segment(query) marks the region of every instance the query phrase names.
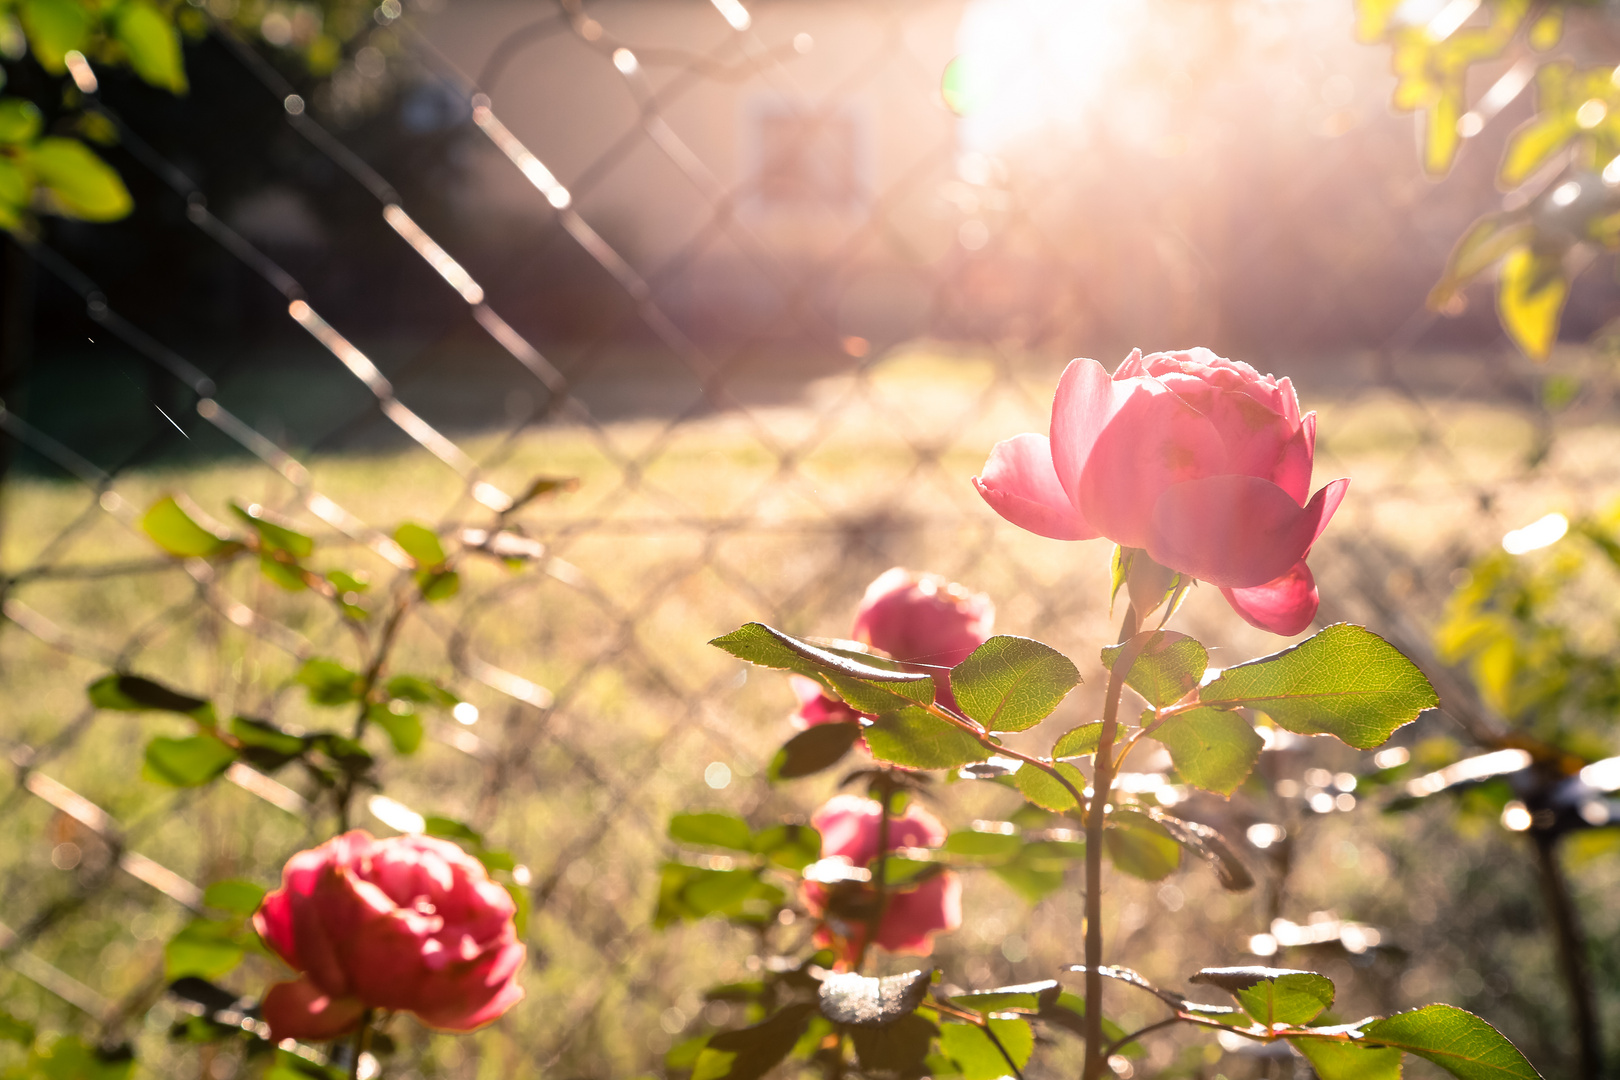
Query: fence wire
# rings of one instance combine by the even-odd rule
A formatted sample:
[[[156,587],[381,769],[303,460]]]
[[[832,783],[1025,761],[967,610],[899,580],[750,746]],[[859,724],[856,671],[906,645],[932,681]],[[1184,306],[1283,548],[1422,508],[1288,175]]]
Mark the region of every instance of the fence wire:
[[[162,1062],[163,981],[162,941],[202,907],[202,886],[224,876],[269,877],[289,853],[331,832],[297,780],[234,764],[222,784],[179,794],[143,785],[128,764],[155,726],[90,708],[82,687],[107,670],[138,672],[282,724],[316,723],[286,680],[298,662],[347,648],[340,621],[312,619],[246,569],[158,557],[136,524],[148,501],[169,489],[216,508],[258,481],[239,461],[208,477],[146,465],[204,424],[265,468],[262,502],[316,536],[320,552],[383,581],[413,566],[388,531],[403,518],[430,519],[468,573],[460,597],[418,610],[395,661],[446,678],[481,711],[476,724],[433,723],[421,757],[384,765],[388,795],[421,812],[460,815],[517,855],[533,898],[528,1004],[477,1044],[477,1056],[537,1075],[636,1075],[682,1034],[726,1018],[689,988],[742,971],[738,942],[717,928],[651,929],[664,822],[675,807],[712,804],[748,815],[809,807],[760,778],[787,725],[788,694],[703,651],[705,639],[753,617],[809,633],[842,634],[863,584],[894,562],[937,571],[993,594],[1003,628],[1078,649],[1107,638],[1102,551],[1032,540],[997,520],[965,482],[996,438],[1041,428],[1057,362],[1087,343],[1141,332],[1049,228],[1054,185],[1014,173],[978,193],[997,202],[1002,237],[1040,266],[1038,301],[1016,336],[970,335],[974,274],[996,271],[997,243],[922,253],[896,222],[955,181],[958,135],[948,122],[908,166],[882,178],[859,224],[811,260],[764,235],[742,211],[758,178],[731,181],[682,135],[681,102],[710,84],[757,84],[811,129],[834,121],[840,102],[881,80],[933,105],[942,73],[906,32],[912,21],[949,3],[871,4],[866,38],[845,79],[824,95],[804,91],[789,65],[796,44],[756,29],[734,2],[682,5],[679,19],[712,25],[713,53],[607,31],[577,0],[512,33],[476,77],[457,69],[411,15],[379,19],[419,76],[459,96],[472,131],[529,183],[553,244],[574,244],[622,294],[624,317],[559,360],[536,346],[508,291],[459,262],[456,232],[431,232],[399,192],[412,178],[379,176],[252,47],[218,24],[214,35],[280,105],[293,132],[373,198],[382,234],[433,271],[532,392],[507,428],[459,432],[428,420],[446,384],[427,347],[402,365],[373,360],[339,311],[211,209],[207,192],[110,106],[89,100],[183,211],[183,221],[281,296],[287,314],[370,399],[311,450],[391,425],[410,441],[380,473],[343,454],[304,454],[243,417],[262,406],[208,373],[44,239],[25,243],[29,257],[83,299],[85,318],[185,394],[186,409],[106,467],[8,410],[0,427],[78,487],[11,480],[0,658],[15,689],[38,695],[4,734],[14,779],[0,801],[9,828],[0,878],[0,996],[110,1043],[137,1038],[143,1058]],[[1430,655],[1427,624],[1470,554],[1547,509],[1591,509],[1615,486],[1602,383],[1594,420],[1541,454],[1484,453],[1458,433],[1459,417],[1540,440],[1554,427],[1530,373],[1496,340],[1430,374],[1423,338],[1434,320],[1412,296],[1413,316],[1361,359],[1363,371],[1325,379],[1319,476],[1354,474],[1354,492],[1314,555],[1325,619],[1356,618],[1389,636],[1441,679],[1449,717],[1482,739],[1498,724]],[[636,120],[565,184],[546,147],[519,138],[495,82],[523,47],[564,40],[623,85]],[[929,283],[924,330],[937,356],[909,375],[907,352],[852,339],[824,303],[877,249],[908,261]],[[671,165],[705,209],[698,230],[655,265],[616,245],[588,209],[595,190],[646,171],[649,152]],[[777,313],[748,332],[708,338],[689,329],[684,279],[724,243]],[[629,349],[656,353],[644,366],[665,398],[642,419],[600,415],[583,389]],[[1279,225],[1248,230],[1225,263],[1230,278],[1291,255],[1295,238]],[[784,394],[762,393],[756,371],[788,328],[814,370]],[[1300,202],[1341,182],[1348,144],[1333,143],[1293,180]],[[531,473],[583,476],[579,491],[508,514]],[[1341,305],[1343,279],[1324,272],[1294,318],[1306,329]],[[1201,597],[1189,615],[1243,649],[1268,647]],[[526,563],[519,574],[474,562],[493,536],[506,536]],[[449,1039],[419,1043],[442,1075],[473,1067]],[[1451,238],[1432,229],[1401,236],[1432,261]],[[1404,208],[1440,197],[1414,176]],[[1079,926],[1075,909],[1057,903],[1051,926]],[[1388,247],[1396,228],[1361,241]]]

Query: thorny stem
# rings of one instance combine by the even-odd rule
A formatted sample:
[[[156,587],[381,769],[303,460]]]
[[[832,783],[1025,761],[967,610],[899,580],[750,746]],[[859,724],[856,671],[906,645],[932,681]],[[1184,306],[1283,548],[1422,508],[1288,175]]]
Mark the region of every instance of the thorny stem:
[[[1110,671],[1098,748],[1094,758],[1092,796],[1086,817],[1086,867],[1085,1018],[1086,1057],[1082,1080],[1100,1080],[1106,1062],[1102,1029],[1102,990],[1101,863],[1106,805],[1114,774],[1112,755],[1117,728],[1118,711],[1125,680],[1142,646],[1125,645],[1138,634],[1140,619],[1134,605],[1128,606],[1120,629],[1119,640],[1122,646]]]

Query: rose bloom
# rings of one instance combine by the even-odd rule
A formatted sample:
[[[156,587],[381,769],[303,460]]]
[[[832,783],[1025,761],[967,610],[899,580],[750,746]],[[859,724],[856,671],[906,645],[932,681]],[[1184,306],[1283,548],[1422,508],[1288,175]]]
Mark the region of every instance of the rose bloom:
[[[495,1020],[524,997],[514,977],[526,954],[513,925],[515,905],[504,888],[489,878],[483,865],[452,843],[413,834],[378,840],[356,829],[292,857],[284,868],[282,886],[267,896],[252,920],[263,941],[303,977],[273,985],[261,1003],[273,1039],[327,1040],[354,1029],[367,1009],[412,1012],[430,1028],[465,1033]]]
[[[1301,414],[1293,385],[1199,348],[1190,351],[1144,355],[1134,350],[1111,377],[1094,359],[1073,360],[1061,378],[1052,410],[1050,437],[1029,432],[997,444],[975,485],[988,504],[1010,522],[1043,536],[1071,541],[1104,536],[1123,547],[1143,549],[1162,566],[1218,586],[1235,611],[1254,626],[1286,636],[1305,630],[1317,612],[1319,597],[1305,557],[1344,497],[1349,479],[1336,479],[1310,495],[1317,414]]]
[[[947,870],[912,887],[887,890],[887,900],[873,943],[895,954],[929,955],[935,933],[957,930],[961,923],[961,879]],[[863,868],[880,854],[881,803],[854,794],[836,795],[812,815],[811,824],[822,834],[821,858],[842,860]],[[815,934],[816,945],[835,949],[842,969],[853,967],[869,931],[866,922],[829,908],[859,911],[877,902],[877,890],[866,884],[843,884],[832,886],[807,881],[801,885],[801,898],[811,916],[822,920]],[[927,810],[913,801],[902,814],[890,817],[887,850],[912,847],[940,847],[947,836],[944,826]]]
[[[991,599],[932,573],[918,574],[897,566],[882,574],[870,584],[857,610],[850,636],[915,670],[928,671],[935,676],[937,698],[948,707],[955,707],[945,670],[954,667],[992,636],[995,612]],[[790,678],[801,705],[794,715],[795,727],[806,728],[828,722],[855,722],[861,715],[837,699],[823,693],[816,682],[800,675]]]

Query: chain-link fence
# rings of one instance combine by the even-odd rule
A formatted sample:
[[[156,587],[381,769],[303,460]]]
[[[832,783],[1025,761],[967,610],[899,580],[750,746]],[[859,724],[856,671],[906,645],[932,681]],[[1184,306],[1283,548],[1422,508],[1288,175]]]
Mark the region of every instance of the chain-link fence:
[[[410,205],[419,177],[378,175],[320,115],[343,115],[368,94],[366,53],[308,103],[253,49],[221,30],[207,46],[239,63],[281,108],[303,156],[358,183],[398,290],[391,329],[335,282],[348,252],[277,257],[277,232],[213,210],[199,181],[93,93],[167,227],[217,249],[310,336],[270,357],[249,335],[191,357],[98,276],[131,272],[66,230],[23,245],[45,291],[65,286],[82,300],[82,336],[140,362],[149,376],[115,392],[34,378],[25,407],[0,414],[15,449],[4,505],[6,748],[12,763],[0,903],[8,1010],[112,1043],[132,1038],[155,1071],[181,1074],[165,1031],[181,1006],[163,998],[163,943],[202,907],[202,885],[229,876],[269,880],[286,856],[335,827],[300,778],[233,765],[221,784],[179,793],[140,779],[141,747],[180,721],[92,708],[83,688],[111,670],[137,673],[287,727],[331,725],[289,680],[305,659],[353,654],[345,622],[243,566],[163,556],[137,527],[146,506],[171,491],[222,517],[227,498],[260,504],[317,539],[316,564],[371,578],[377,596],[412,565],[387,534],[402,520],[431,522],[463,573],[458,596],[411,611],[388,666],[435,675],[477,707],[432,723],[423,750],[380,766],[390,800],[416,811],[464,820],[515,855],[533,902],[526,1004],[473,1042],[418,1035],[423,1075],[636,1075],[683,1033],[729,1020],[698,988],[746,972],[737,930],[650,927],[668,813],[695,804],[755,815],[807,812],[806,789],[774,790],[761,775],[787,730],[791,695],[704,645],[750,618],[809,633],[842,634],[864,584],[894,563],[938,571],[993,596],[1001,630],[1038,636],[1083,658],[1109,637],[1105,547],[1044,542],[1001,523],[967,483],[996,439],[1041,429],[1060,364],[1076,352],[1115,362],[1121,341],[1168,348],[1203,341],[1293,377],[1322,418],[1319,476],[1353,475],[1352,495],[1313,557],[1327,618],[1365,620],[1435,672],[1452,722],[1479,734],[1497,722],[1431,660],[1426,629],[1468,556],[1546,510],[1593,508],[1615,484],[1610,385],[1602,359],[1572,352],[1556,361],[1582,391],[1555,415],[1534,371],[1479,327],[1436,337],[1423,289],[1482,195],[1469,176],[1432,187],[1379,113],[1381,57],[1330,52],[1292,136],[1242,129],[1252,159],[1211,158],[1196,129],[1132,147],[1091,131],[1103,165],[1072,153],[1056,167],[976,148],[971,79],[951,66],[971,22],[1016,7],[927,0],[870,4],[598,3],[519,13],[491,5],[404,11],[388,0],[367,45],[406,80],[405,106],[439,115],[461,172],[455,197]],[[944,942],[940,960],[958,983],[1042,977],[1074,951],[1080,902],[1061,893],[1034,913],[989,882],[969,894],[983,939]],[[1229,31],[1308,58],[1321,16],[1300,5],[1231,4]],[[67,404],[105,392],[139,404],[86,448],[51,428],[51,393]],[[1204,590],[1186,609],[1189,626],[1237,660],[1273,647]],[[1279,887],[1261,907],[1214,899],[1201,915],[1228,957],[1288,905]],[[1141,946],[1149,911],[1185,900],[1120,886],[1121,938]],[[510,511],[534,476],[578,477],[578,489]],[[1390,958],[1359,994],[1423,995]],[[1243,21],[1252,11],[1297,22],[1277,43]],[[226,981],[251,998],[271,973],[265,962]],[[1219,106],[1261,115],[1262,81]],[[204,1047],[206,1076],[232,1076],[236,1057]],[[1182,939],[1165,964],[1206,952]],[[281,263],[308,266],[308,290]]]

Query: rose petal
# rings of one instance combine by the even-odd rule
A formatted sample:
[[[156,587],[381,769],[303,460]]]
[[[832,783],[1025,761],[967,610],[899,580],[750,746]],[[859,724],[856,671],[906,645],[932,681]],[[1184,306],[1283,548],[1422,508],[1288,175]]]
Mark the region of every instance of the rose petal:
[[[973,479],[974,485],[986,502],[1007,521],[1038,535],[1060,540],[1081,540],[1094,538],[1099,534],[1089,526],[1070,501],[1055,471],[1050,443],[1046,436],[1027,432],[999,443],[993,449],[982,475]]]
[[[1248,394],[1215,390],[1200,409],[1220,434],[1226,451],[1226,472],[1273,479],[1279,462],[1298,431],[1296,426]],[[1305,500],[1303,493],[1294,500],[1302,505]]]
[[[1134,348],[1124,361],[1117,367],[1112,376],[1114,381],[1122,381],[1132,378],[1150,374],[1142,352],[1140,348]]]
[[[1310,490],[1310,483],[1313,466],[1314,446],[1317,424],[1315,411],[1302,418],[1298,429],[1282,448],[1270,478],[1292,496],[1298,504],[1304,505]]]
[[[1267,479],[1226,474],[1180,483],[1167,489],[1153,508],[1151,536],[1145,546],[1155,561],[1223,588],[1245,589],[1266,584],[1283,575],[1305,556],[1343,498],[1348,479],[1336,480],[1318,491],[1303,509],[1289,493]]]
[[[932,951],[934,934],[955,930],[961,926],[961,881],[957,875],[947,871],[925,882],[915,890],[891,894],[875,940],[876,944],[892,953],[911,955],[927,955]]]
[[[1226,472],[1226,452],[1220,436],[1211,422],[1155,380],[1146,379],[1117,385],[1130,388],[1130,395],[1094,442],[1080,479],[1076,504],[1092,527],[1119,545],[1151,549],[1155,505],[1165,491],[1175,485]],[[1164,566],[1182,567],[1155,556]]]
[[[330,1040],[355,1029],[366,1010],[365,1004],[357,997],[331,997],[305,977],[295,981],[278,983],[272,986],[261,1002],[261,1016],[270,1027],[272,1043],[289,1038],[315,1042]]]
[[[1319,607],[1319,597],[1314,578],[1305,561],[1301,559],[1287,572],[1274,580],[1263,585],[1245,589],[1222,588],[1222,593],[1235,612],[1252,625],[1280,636],[1292,636],[1308,629]]]
[[[1078,496],[1081,476],[1095,444],[1112,417],[1130,396],[1133,384],[1121,381],[1118,372],[1111,378],[1096,360],[1076,359],[1069,364],[1061,377],[1053,403],[1051,422],[1051,456],[1057,477],[1072,506],[1081,506]],[[1141,355],[1136,349],[1119,368],[1125,372]],[[1093,530],[1087,538],[1099,535]]]
[[[496,1020],[524,998],[526,992],[515,981],[507,979],[495,984],[494,992],[488,996],[479,998],[475,1004],[439,1005],[424,1009],[413,1010],[419,1019],[428,1026],[437,1030],[456,1033],[470,1032]],[[516,953],[516,962],[509,965],[512,969],[523,960],[523,945],[514,946]]]

